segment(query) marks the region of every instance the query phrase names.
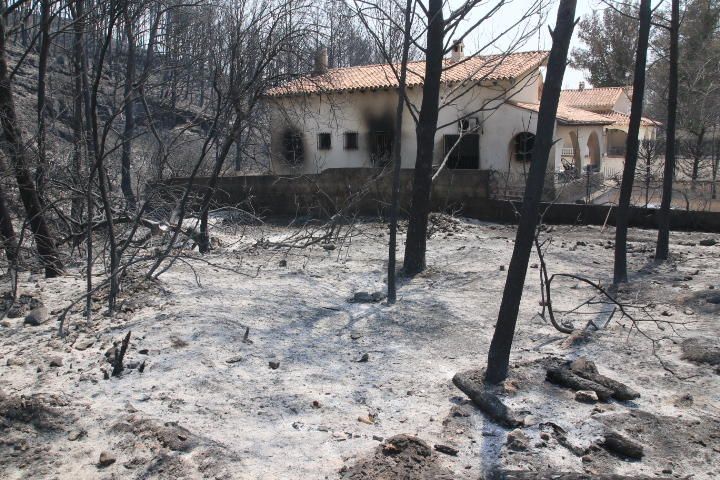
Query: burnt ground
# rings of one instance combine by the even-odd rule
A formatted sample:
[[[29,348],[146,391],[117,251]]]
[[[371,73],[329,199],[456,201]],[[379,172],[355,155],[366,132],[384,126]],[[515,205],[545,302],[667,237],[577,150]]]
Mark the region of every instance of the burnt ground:
[[[227,228],[214,252],[202,258],[193,254],[154,284],[140,284],[123,292],[119,314],[104,316],[100,297],[92,324],[86,324],[78,310],[67,317],[68,337],[57,338],[57,313],[82,291],[84,280],[77,269],[53,281],[26,272],[21,275],[21,300],[0,324],[0,477],[5,478],[434,478],[549,478],[547,472],[567,472],[563,479],[629,477],[714,479],[720,477],[718,338],[720,245],[701,246],[700,242],[716,236],[697,233],[673,233],[672,261],[661,265],[651,261],[655,231],[630,231],[630,283],[619,291],[623,301],[636,307],[637,325],[616,313],[606,326],[611,307],[594,304],[561,318],[582,330],[590,320],[602,328],[569,338],[536,314],[541,310],[536,257],[531,262],[512,357],[511,379],[503,386],[503,400],[525,418],[521,429],[505,429],[489,419],[451,383],[454,373],[484,366],[514,237],[514,227],[457,219],[436,223],[429,245],[428,270],[414,279],[403,279],[398,304],[348,302],[357,291],[384,291],[387,232],[384,225],[360,223],[341,244],[300,249],[272,248],[273,242],[287,240],[296,230],[265,225],[241,230]],[[554,238],[546,257],[551,273],[575,273],[608,286],[612,269],[612,231],[593,227],[554,227],[544,235]],[[594,361],[600,373],[626,384],[641,394],[635,401],[577,402],[574,391],[544,381],[548,363],[582,358]],[[589,288],[569,279],[556,282],[553,299],[556,308],[568,310],[598,295]],[[603,437],[611,430],[636,441],[645,449],[642,459],[625,458],[602,447]],[[111,368],[104,354],[132,330],[125,370],[120,377],[104,378]],[[23,314],[42,303],[49,313],[50,320],[37,326],[23,325]]]

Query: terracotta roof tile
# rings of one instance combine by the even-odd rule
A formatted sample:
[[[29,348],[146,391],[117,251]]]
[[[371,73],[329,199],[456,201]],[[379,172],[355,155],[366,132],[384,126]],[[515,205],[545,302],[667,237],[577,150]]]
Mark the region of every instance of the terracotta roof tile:
[[[618,100],[622,94],[627,94],[632,97],[632,87],[605,87],[603,88],[589,88],[573,90],[564,90],[561,92],[560,103],[568,106],[578,108],[591,109],[612,110]]]
[[[630,116],[619,112],[613,111],[608,111],[601,114],[615,121],[614,122],[613,125],[620,126],[625,126],[629,125]],[[641,122],[641,126],[652,126],[659,127],[662,125],[661,123],[646,117],[642,117]]]
[[[568,125],[608,125],[613,124],[614,120],[606,116],[585,110],[560,104],[558,107],[557,118],[558,123]],[[510,104],[517,107],[535,112],[539,112],[539,104],[534,104],[518,102],[507,102]]]
[[[304,76],[268,90],[267,96],[279,96],[327,92],[347,92],[378,89],[397,88],[398,82],[389,63],[363,66],[330,69],[327,73],[316,76]],[[546,60],[548,52],[542,51],[522,52],[505,55],[497,55],[466,57],[463,61],[453,64],[448,58],[444,62],[443,83],[451,83],[467,81],[488,81],[503,80],[521,77],[525,73],[541,66]],[[407,87],[422,86],[425,66],[424,60],[408,63]]]

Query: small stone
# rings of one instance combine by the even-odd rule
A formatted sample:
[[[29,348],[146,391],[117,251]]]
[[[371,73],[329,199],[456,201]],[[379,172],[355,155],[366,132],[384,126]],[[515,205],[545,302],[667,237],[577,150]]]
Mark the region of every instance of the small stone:
[[[8,366],[23,366],[25,365],[25,361],[22,357],[18,356],[14,356],[16,357],[9,357],[6,362],[7,367]]]
[[[385,439],[382,436],[374,435],[373,434],[372,439],[379,442],[381,442]]]
[[[592,462],[592,458],[589,455],[585,455],[581,457],[582,462],[585,463],[590,463]]]
[[[229,358],[225,360],[226,363],[231,364],[237,363],[241,361],[242,361],[242,357],[238,355],[239,356],[234,356]]]
[[[499,271],[505,271],[505,267],[506,268],[504,265],[500,265],[502,266],[499,266]]]
[[[692,406],[694,402],[694,398],[691,394],[687,393],[676,398],[674,402],[674,406],[679,407],[688,407]]]
[[[0,322],[0,325],[6,328],[10,328],[12,325],[12,323],[8,320],[7,319]]]
[[[274,361],[270,361],[269,364],[269,368],[273,369],[274,370],[278,369],[280,365],[280,362]]]
[[[366,353],[361,356],[361,358],[356,362],[361,363],[365,363],[369,361],[369,355],[370,354]]]
[[[717,244],[717,240],[713,239],[704,239],[699,241],[699,245],[704,246],[713,246]]]
[[[278,264],[280,268],[281,267],[287,267],[287,260],[283,259],[281,259]]]
[[[517,384],[514,380],[508,379],[504,381],[502,385],[505,392],[509,395],[514,395],[518,390],[518,386]]]
[[[84,431],[80,429],[75,429],[70,432],[67,437],[69,441],[75,441],[81,438],[81,437],[85,435]]]
[[[536,263],[534,263],[530,265],[531,270],[532,269],[536,269],[539,268],[538,264]]]
[[[597,394],[595,391],[587,390],[580,390],[575,393],[575,400],[585,403],[595,403],[599,400]]]
[[[529,439],[521,429],[516,429],[508,433],[506,443],[507,447],[512,450],[517,451],[524,451],[528,449],[529,443]]]
[[[673,313],[667,310],[665,310],[660,314],[663,316],[669,317],[673,316]]]
[[[149,351],[148,349],[142,349],[138,351],[138,353],[144,355],[148,355]]]
[[[544,432],[543,432],[541,433],[540,434],[540,438],[545,441],[548,441],[550,439],[550,435],[548,433]]]
[[[336,246],[333,244],[326,244],[322,245],[322,248],[327,251],[331,251],[335,250]]]
[[[582,241],[577,241],[576,244],[576,246],[586,246],[587,244],[586,242]]]
[[[63,359],[60,357],[55,357],[50,360],[49,365],[51,367],[59,367],[63,366]]]
[[[538,424],[539,420],[537,416],[533,415],[526,415],[522,420],[523,425],[526,427],[530,427],[535,425]]]
[[[107,467],[107,466],[111,465],[116,462],[116,457],[112,454],[110,452],[104,451],[100,454],[98,465],[101,468]]]
[[[351,333],[350,337],[351,339],[356,340],[362,337],[363,335],[360,333]]]
[[[433,446],[435,450],[441,453],[452,456],[457,456],[458,452],[458,450],[457,449],[446,445],[441,444],[437,444]]]
[[[577,372],[598,373],[596,365],[585,357],[580,357],[570,362],[570,368],[573,372]]]
[[[83,351],[92,346],[95,342],[95,338],[89,337],[81,337],[76,340],[74,344],[74,348],[79,351]]]
[[[321,405],[319,401],[315,400],[312,403],[312,408],[317,409],[321,408]]]
[[[38,326],[43,324],[49,320],[48,310],[44,306],[40,306],[30,311],[26,316],[24,320],[24,325],[34,326]]]
[[[378,303],[386,298],[385,292],[378,291],[371,293],[364,291],[360,291],[355,293],[349,301],[352,303]]]
[[[695,314],[694,310],[690,308],[685,308],[683,312],[686,315],[690,316]]]

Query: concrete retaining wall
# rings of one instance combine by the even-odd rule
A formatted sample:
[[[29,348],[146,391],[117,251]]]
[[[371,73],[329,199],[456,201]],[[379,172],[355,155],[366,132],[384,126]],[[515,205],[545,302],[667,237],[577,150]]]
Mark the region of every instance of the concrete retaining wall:
[[[294,177],[260,176],[222,177],[215,198],[217,204],[234,205],[248,202],[260,215],[305,215],[330,216],[340,212],[385,216],[388,212],[391,195],[391,173],[388,169],[361,168],[357,169],[329,169],[320,174]],[[514,223],[517,219],[511,202],[489,199],[490,172],[471,170],[444,170],[433,185],[432,206],[433,211],[452,211],[468,217],[489,221]],[[549,224],[580,224],[603,225],[607,219],[608,226],[614,225],[616,208],[604,205],[589,205],[565,203],[554,203],[546,213],[545,222]],[[720,232],[720,212],[710,212],[671,210],[671,229],[676,230],[688,230]],[[657,210],[634,207],[630,209],[630,226],[646,228],[657,228]],[[401,210],[406,213],[410,204],[413,170],[402,170],[401,175]],[[161,187],[181,191],[188,180],[178,177],[169,181]],[[197,189],[202,190],[208,179],[202,178],[196,180]],[[521,204],[517,201],[514,206],[519,210]],[[542,211],[549,205],[543,204]]]
[[[283,177],[270,175],[229,177],[220,177],[215,199],[218,203],[234,205],[249,201],[257,211],[278,215],[312,214],[321,215],[332,215],[343,210],[372,215],[387,213],[390,204],[392,172],[388,169],[370,168],[339,168],[326,170],[319,174],[294,177]],[[489,172],[477,170],[444,170],[433,185],[432,196],[432,209],[443,210],[462,208],[489,197]],[[401,170],[401,209],[405,211],[409,208],[413,174],[413,170]],[[178,178],[169,181],[164,187],[184,187],[188,179]],[[199,191],[207,184],[207,178],[200,178],[195,182]]]

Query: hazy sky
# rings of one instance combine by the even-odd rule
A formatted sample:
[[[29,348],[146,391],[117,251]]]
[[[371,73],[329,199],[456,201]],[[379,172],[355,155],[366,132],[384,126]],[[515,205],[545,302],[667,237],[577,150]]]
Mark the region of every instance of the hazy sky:
[[[511,0],[499,12],[492,16],[491,20],[485,23],[470,35],[466,41],[466,53],[471,53],[510,27],[519,20],[527,9],[538,0]],[[548,29],[548,25],[554,26],[559,0],[551,0],[550,8],[545,12],[544,24],[538,32],[534,32],[532,38],[527,40],[521,50],[549,50],[552,43]],[[591,14],[596,11],[600,12],[607,7],[599,0],[577,0],[576,17],[583,17]],[[567,68],[563,84],[564,88],[577,88],[580,81],[584,80],[584,72]],[[475,21],[483,16],[487,9],[481,5],[475,9],[463,24],[467,28]],[[505,36],[498,43],[498,47],[502,49],[515,42],[514,37]],[[571,46],[571,49],[580,45],[576,30]],[[494,6],[495,1],[483,2]],[[456,0],[450,0],[451,9],[454,4]],[[534,17],[534,23],[540,20],[540,17]],[[655,4],[663,0],[656,0],[651,3]]]

